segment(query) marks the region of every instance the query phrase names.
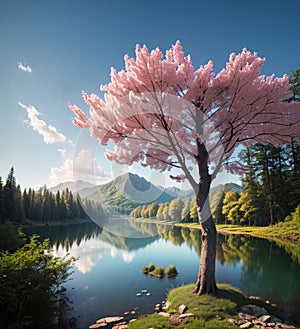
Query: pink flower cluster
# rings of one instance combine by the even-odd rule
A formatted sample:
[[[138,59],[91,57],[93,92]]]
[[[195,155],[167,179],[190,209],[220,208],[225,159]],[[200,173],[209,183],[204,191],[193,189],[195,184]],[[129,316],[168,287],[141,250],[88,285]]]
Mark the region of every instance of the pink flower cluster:
[[[118,72],[112,68],[110,83],[100,87],[106,93],[103,101],[96,94],[89,95],[83,91],[83,98],[90,108],[89,118],[75,105],[69,104],[70,109],[75,113],[74,124],[82,128],[89,128],[93,137],[97,138],[103,146],[110,141],[115,142],[115,149],[106,153],[107,158],[122,164],[131,164],[136,161],[155,169],[163,171],[175,167],[183,170],[184,175],[172,176],[176,180],[183,180],[189,173],[188,161],[197,162],[197,140],[201,140],[206,146],[211,164],[219,171],[222,163],[228,162],[228,170],[239,172],[242,167],[233,162],[231,167],[228,161],[237,147],[242,144],[246,146],[255,142],[278,144],[289,142],[292,136],[300,143],[300,102],[286,103],[289,96],[289,79],[286,74],[281,78],[259,75],[265,60],[245,49],[239,54],[231,54],[225,68],[216,75],[213,71],[213,62],[211,61],[195,70],[190,57],[185,56],[179,41],[166,52],[165,58],[158,48],[149,52],[146,46],[136,46],[136,58],[125,57],[125,70]]]

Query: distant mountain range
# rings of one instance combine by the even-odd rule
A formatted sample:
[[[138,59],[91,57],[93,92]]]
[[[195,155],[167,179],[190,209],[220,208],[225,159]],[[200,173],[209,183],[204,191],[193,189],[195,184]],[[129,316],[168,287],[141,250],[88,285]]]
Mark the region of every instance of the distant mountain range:
[[[123,213],[128,213],[139,205],[148,204],[155,202],[160,203],[170,202],[173,199],[178,197],[184,200],[193,196],[194,192],[192,189],[188,190],[182,190],[176,187],[169,187],[165,188],[160,186],[156,186],[139,175],[130,173],[126,173],[116,178],[111,182],[97,186],[87,182],[81,181],[61,183],[49,189],[50,191],[55,192],[65,190],[67,187],[70,191],[78,193],[82,198],[87,198],[93,201],[100,202],[107,208],[112,208]],[[210,189],[212,194],[221,189],[225,191],[234,190],[241,194],[242,188],[237,184],[233,183],[229,183],[224,185],[219,185]]]

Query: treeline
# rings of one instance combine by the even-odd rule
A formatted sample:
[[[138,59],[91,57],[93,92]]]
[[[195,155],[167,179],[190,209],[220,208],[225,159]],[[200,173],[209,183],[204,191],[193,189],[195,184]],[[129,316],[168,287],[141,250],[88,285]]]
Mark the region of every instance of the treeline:
[[[96,211],[100,217],[105,217],[106,213],[101,206],[101,205],[90,200],[81,200],[79,195],[72,193],[68,188],[61,192],[59,191],[53,193],[46,188],[42,188],[37,191],[31,188],[25,189],[22,193],[20,185],[16,185],[16,180],[14,176],[14,170],[12,167],[6,179],[6,181],[4,185],[0,176],[0,223],[11,221],[18,224],[23,224],[27,222],[49,223],[61,220],[80,218],[89,218],[83,208]]]
[[[261,226],[270,225],[299,216],[300,210],[300,148],[293,140],[292,142],[281,147],[275,147],[271,145],[256,144],[246,149],[242,152],[241,157],[245,167],[244,175],[242,181],[242,192],[239,194],[236,190],[224,191],[224,189],[220,189],[210,194],[210,202],[212,211],[212,215],[216,223],[220,224],[227,223],[242,225],[250,225]],[[153,218],[161,220],[193,222],[198,221],[198,217],[195,197],[186,200],[174,199],[170,203],[145,205],[135,208],[129,215],[134,218]]]
[[[224,195],[222,202],[222,215],[217,218],[222,222],[227,221],[234,224],[261,225],[272,225],[282,221],[291,219],[291,213],[294,213],[300,206],[300,150],[299,146],[293,141],[289,144],[287,144],[280,148],[269,145],[256,144],[243,151],[242,156],[243,161],[248,169],[246,171],[243,177],[243,189],[240,195],[233,191]]]
[[[170,202],[159,204],[155,202],[149,205],[143,205],[136,208],[130,213],[130,217],[135,218],[152,218],[160,220],[175,221],[184,221],[188,222],[193,221],[197,221],[198,218],[196,205],[195,198],[190,198],[184,201],[179,198],[175,198]]]

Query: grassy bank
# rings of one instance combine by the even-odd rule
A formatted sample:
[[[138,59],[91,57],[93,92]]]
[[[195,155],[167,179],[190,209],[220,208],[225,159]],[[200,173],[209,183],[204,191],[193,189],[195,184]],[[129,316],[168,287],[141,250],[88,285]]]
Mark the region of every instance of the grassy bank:
[[[246,226],[230,225],[226,225],[222,224],[217,226],[218,232],[223,233],[238,234],[249,235],[257,237],[268,238],[279,238],[287,240],[294,242],[298,241],[300,236],[300,224],[295,221],[289,221],[285,222],[282,222],[272,226],[260,227]]]
[[[191,329],[195,328],[220,328],[224,329],[234,327],[226,320],[229,318],[234,318],[238,319],[237,315],[241,306],[249,304],[255,304],[259,306],[263,306],[270,314],[278,315],[277,310],[270,305],[259,300],[247,299],[241,292],[226,284],[219,284],[218,287],[220,291],[219,295],[216,297],[209,295],[200,296],[190,293],[194,287],[194,284],[183,286],[174,289],[169,292],[168,301],[172,304],[166,312],[174,313],[182,303],[189,309],[186,311],[194,314],[194,318],[187,318],[175,326],[177,328],[187,328]],[[170,320],[170,319],[157,314],[154,314],[142,317],[129,325],[129,329],[161,328],[170,329],[174,328],[174,324]]]

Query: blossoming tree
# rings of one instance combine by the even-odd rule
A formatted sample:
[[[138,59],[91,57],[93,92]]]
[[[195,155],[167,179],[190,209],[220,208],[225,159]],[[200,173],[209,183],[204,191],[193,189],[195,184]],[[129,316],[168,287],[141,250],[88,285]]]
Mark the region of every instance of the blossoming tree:
[[[73,119],[73,123],[82,128],[89,128],[92,136],[98,139],[103,146],[112,141],[116,149],[106,151],[107,158],[118,163],[131,165],[134,161],[160,171],[170,171],[170,177],[178,181],[187,180],[195,192],[202,237],[201,256],[198,278],[194,292],[199,294],[216,292],[215,271],[216,239],[216,229],[211,214],[208,197],[211,184],[222,167],[234,173],[238,173],[244,168],[237,160],[233,161],[232,156],[239,145],[247,146],[256,142],[279,145],[292,139],[300,140],[300,102],[288,103],[289,93],[289,80],[287,74],[280,78],[261,76],[260,71],[264,63],[263,59],[245,49],[239,54],[231,54],[227,66],[216,75],[213,71],[213,64],[211,60],[204,66],[194,69],[190,56],[184,56],[181,44],[178,40],[166,53],[165,58],[159,48],[149,52],[146,46],[136,46],[136,58],[125,57],[125,70],[118,72],[114,69],[111,70],[111,82],[100,87],[104,94],[104,101],[94,94],[89,95],[83,91],[83,98],[90,107],[90,115],[89,119],[76,105],[68,104],[77,117]],[[192,174],[197,167],[197,175]]]

